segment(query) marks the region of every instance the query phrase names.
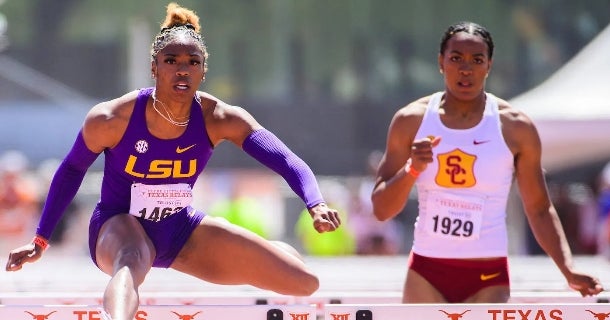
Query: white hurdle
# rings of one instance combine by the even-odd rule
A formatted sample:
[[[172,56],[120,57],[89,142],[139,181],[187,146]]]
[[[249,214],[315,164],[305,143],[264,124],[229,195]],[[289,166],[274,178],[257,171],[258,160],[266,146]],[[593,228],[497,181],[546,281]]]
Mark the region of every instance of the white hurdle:
[[[322,314],[316,314],[316,305],[147,305],[140,307],[133,320],[291,320],[314,320],[318,319],[333,320],[577,320],[602,320],[610,318],[610,303],[582,303],[526,304],[509,303],[507,304],[346,304],[324,304]],[[101,320],[101,307],[97,305],[0,305],[0,319],[21,320]]]
[[[299,297],[295,296],[282,295],[269,292],[188,292],[167,291],[163,292],[140,292],[140,304],[145,305],[261,305],[312,304],[316,305],[335,304],[400,304],[402,299],[402,293],[397,291],[332,291],[316,293],[310,296]],[[0,292],[0,305],[21,305],[25,304],[58,305],[97,305],[102,303],[102,292],[55,292],[51,291],[43,292]],[[520,291],[511,293],[510,303],[523,303],[527,304],[540,303],[605,303],[610,302],[610,292],[603,292],[597,296],[581,297],[577,291],[538,291],[526,292]]]
[[[165,306],[174,305],[178,306],[215,305],[219,306],[242,305],[248,306],[255,305],[277,306],[290,305],[311,305],[315,307],[317,317],[322,317],[325,304],[367,304],[398,303],[402,300],[400,293],[390,292],[325,292],[303,297],[276,294],[271,292],[181,292],[169,291],[165,292],[140,292],[140,306]],[[103,292],[48,292],[0,292],[0,305],[14,306],[23,305],[62,305],[66,306],[83,305],[101,305]]]
[[[164,306],[141,306],[133,319],[135,320],[243,320],[316,320],[315,307],[306,305],[284,305],[280,306],[262,305],[245,306],[239,305],[204,305],[181,306],[173,305]],[[11,305],[0,305],[0,319],[13,320],[101,320],[101,307],[93,305]]]
[[[291,307],[295,305],[307,306],[313,308],[316,316],[308,319],[323,319],[326,313],[326,319],[341,319],[337,314],[330,318],[326,312],[328,308],[335,309],[339,306],[352,305],[368,306],[387,305],[400,305],[401,299],[401,292],[359,292],[337,291],[335,292],[321,292],[305,297],[298,297],[282,295],[266,292],[142,292],[140,296],[141,307],[145,310],[150,307],[157,307],[168,308],[172,306],[180,307],[191,306],[214,306],[221,308],[239,306],[245,307],[259,306],[263,309],[272,309],[276,306]],[[102,304],[102,292],[0,292],[0,304],[8,307],[29,306],[51,305],[56,306],[96,306]],[[610,294],[605,292],[595,297],[582,297],[575,291],[550,292],[541,291],[537,292],[513,292],[508,304],[521,305],[551,305],[564,304],[568,305],[583,304],[607,304],[610,299]],[[487,318],[491,320],[559,320],[552,318],[536,318],[518,317],[513,319],[509,317],[505,319],[499,318]],[[96,320],[94,311],[88,318],[68,318],[80,320]],[[298,318],[300,314],[293,312],[294,316]],[[0,320],[7,319],[2,317],[2,312],[0,312]],[[356,320],[352,317],[342,320]],[[39,320],[32,315],[31,320]],[[359,317],[366,316],[354,314]]]
[[[409,305],[397,304],[361,305],[326,305],[324,319],[329,320],[589,320],[602,320],[610,318],[610,305],[606,303],[574,304],[516,304],[511,303],[507,304],[413,304]]]

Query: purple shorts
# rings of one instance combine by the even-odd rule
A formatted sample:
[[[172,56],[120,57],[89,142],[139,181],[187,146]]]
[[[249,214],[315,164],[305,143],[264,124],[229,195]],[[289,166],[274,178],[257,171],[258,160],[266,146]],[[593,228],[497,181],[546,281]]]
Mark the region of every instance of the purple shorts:
[[[205,213],[197,210],[193,210],[188,214],[186,208],[160,221],[156,222],[138,218],[138,220],[153,243],[156,250],[156,256],[153,262],[153,267],[165,268],[169,268],[192,233],[205,216]],[[124,214],[122,213],[110,213],[102,212],[97,205],[91,217],[89,228],[89,243],[90,255],[94,263],[97,265],[96,256],[96,245],[100,230],[104,223],[110,218],[117,214]]]
[[[469,297],[486,287],[500,285],[510,286],[508,263],[507,257],[489,260],[446,259],[425,257],[411,252],[409,259],[409,268],[418,273],[434,286],[445,298],[450,303],[459,303],[464,301]]]

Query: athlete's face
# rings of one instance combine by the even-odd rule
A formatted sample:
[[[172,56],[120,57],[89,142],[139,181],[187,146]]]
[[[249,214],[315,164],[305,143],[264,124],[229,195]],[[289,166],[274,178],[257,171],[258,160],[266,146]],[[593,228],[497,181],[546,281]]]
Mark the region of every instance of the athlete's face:
[[[175,100],[186,102],[190,102],[199,86],[203,81],[205,77],[204,65],[205,59],[201,50],[194,40],[187,37],[182,37],[173,42],[169,43],[166,47],[159,51],[156,58],[152,63],[152,73],[157,82],[156,89],[164,95],[171,95]]]
[[[478,35],[474,35],[464,32],[459,32],[448,40],[445,51],[439,55],[438,61],[440,70],[444,75],[446,90],[459,99],[468,100],[472,99],[480,95],[484,90],[486,77],[491,68],[492,62],[488,55],[488,47],[484,40]]]

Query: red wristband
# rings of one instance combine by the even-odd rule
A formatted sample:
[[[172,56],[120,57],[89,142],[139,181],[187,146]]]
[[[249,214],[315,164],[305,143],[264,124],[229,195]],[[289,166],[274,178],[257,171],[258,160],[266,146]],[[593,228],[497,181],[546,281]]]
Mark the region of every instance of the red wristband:
[[[40,246],[43,250],[46,250],[49,246],[48,241],[44,238],[38,235],[37,235],[33,238],[32,242],[36,245]]]
[[[415,178],[417,178],[420,174],[420,172],[415,169],[414,169],[410,164],[405,167],[405,172],[411,176]]]

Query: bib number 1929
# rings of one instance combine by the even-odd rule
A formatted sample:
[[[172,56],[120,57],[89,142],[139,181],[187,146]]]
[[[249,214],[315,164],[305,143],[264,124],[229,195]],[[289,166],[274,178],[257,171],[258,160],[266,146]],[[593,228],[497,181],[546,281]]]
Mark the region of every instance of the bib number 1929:
[[[440,217],[436,215],[432,218],[434,223],[433,229],[434,233],[439,232],[445,235],[460,237],[468,237],[472,236],[474,228],[473,222],[469,220],[463,220],[459,218]]]

